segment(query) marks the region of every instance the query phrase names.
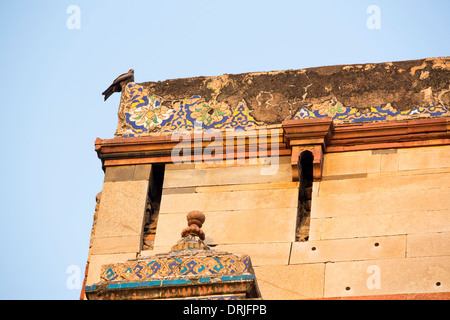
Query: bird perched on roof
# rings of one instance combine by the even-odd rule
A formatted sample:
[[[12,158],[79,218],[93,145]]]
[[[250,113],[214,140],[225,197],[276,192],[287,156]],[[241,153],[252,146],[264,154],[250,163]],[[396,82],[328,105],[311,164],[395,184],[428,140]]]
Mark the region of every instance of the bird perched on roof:
[[[104,94],[104,101],[105,101],[115,92],[121,92],[123,86],[130,82],[134,82],[134,70],[130,69],[128,72],[123,74],[116,78],[113,82],[102,94],[103,96]]]

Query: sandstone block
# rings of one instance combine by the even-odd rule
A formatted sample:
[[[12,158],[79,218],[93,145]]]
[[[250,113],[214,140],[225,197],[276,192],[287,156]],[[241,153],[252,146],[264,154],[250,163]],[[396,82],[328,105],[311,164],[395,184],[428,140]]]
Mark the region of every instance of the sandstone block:
[[[271,166],[251,166],[225,167],[204,169],[172,170],[166,171],[164,179],[164,187],[167,188],[193,187],[208,186],[220,186],[234,184],[267,183],[290,182],[292,173],[290,164],[279,164],[278,169],[275,174],[265,175],[263,169]]]
[[[405,258],[406,236],[403,235],[399,236],[377,237],[358,238],[333,240],[310,241],[306,242],[293,242],[290,260],[290,264],[314,263],[331,261],[336,262],[341,261],[364,260],[394,258]]]
[[[380,171],[383,172],[397,171],[398,169],[398,154],[394,153],[390,154],[382,154],[381,157],[381,166]]]
[[[134,236],[110,237],[104,237],[100,238],[98,237],[94,237],[92,246],[91,250],[91,254],[95,255],[102,254],[130,253],[138,253],[141,248],[141,241],[142,239],[140,235]]]
[[[321,219],[320,239],[336,239],[341,238],[364,237],[390,235],[441,232],[450,232],[450,226],[447,221],[450,221],[450,209],[445,210],[438,210],[434,211],[397,213],[392,214],[362,215],[345,216]]]
[[[292,182],[270,183],[246,184],[238,184],[232,185],[218,186],[196,187],[194,191],[198,193],[211,192],[226,192],[259,190],[268,190],[268,191],[276,189],[281,189],[298,188],[300,183],[296,182]]]
[[[312,202],[312,214],[314,218],[327,217],[357,215],[366,215],[410,212],[434,210],[441,210],[450,208],[450,188],[439,188],[435,189],[427,189],[418,191],[413,189],[409,190],[399,190],[396,192],[386,191],[388,192],[371,192],[348,194],[343,195],[339,194],[323,195],[314,198]],[[326,182],[322,182],[322,188]]]
[[[202,228],[206,234],[206,238],[205,242],[208,244],[244,244],[263,243],[290,242],[295,240],[296,212],[297,214],[297,208],[280,208],[276,209],[255,209],[224,211],[203,211],[206,217],[206,221]],[[158,228],[155,240],[155,246],[166,246],[173,245],[179,240],[181,230],[186,226],[186,213],[180,213],[176,214],[160,214],[158,222]]]
[[[298,198],[298,188],[290,188],[288,189],[264,190],[256,190],[229,192],[216,192],[206,193],[184,194],[171,194],[162,196],[160,215],[168,213],[186,213],[192,210],[199,210],[205,212],[231,210],[269,209],[290,208],[297,208]]]
[[[310,241],[319,240],[320,240],[321,228],[322,220],[324,219],[315,219],[311,216],[310,222],[309,239]]]
[[[290,300],[307,299],[322,298],[323,294],[324,275],[325,266],[324,262],[317,264],[292,265],[286,266],[264,266],[254,267],[257,283],[263,299],[272,300]]]
[[[359,151],[355,152],[335,153],[324,154],[324,158],[323,171],[323,176],[337,175],[354,174],[376,172],[380,172],[381,158],[381,154],[372,155],[370,151]]]
[[[152,165],[150,164],[144,164],[142,165],[137,165],[135,166],[135,170],[133,178],[133,180],[137,181],[140,180],[147,180],[147,182],[150,178],[150,175],[152,167]]]
[[[438,147],[419,148],[399,149],[399,170],[411,170],[420,169],[441,168],[450,167],[450,146],[440,146]]]
[[[410,257],[440,256],[450,255],[450,232],[443,232],[441,233],[432,233],[412,234],[407,236],[407,256]]]
[[[108,237],[132,236],[141,235],[143,227],[144,216],[148,187],[148,181],[143,180],[139,181],[105,182],[103,188],[95,234],[95,238]]]
[[[327,263],[325,271],[325,297],[357,296],[391,294],[433,293],[436,292],[448,292],[450,288],[448,281],[450,278],[450,271],[448,267],[450,264],[450,256],[442,257],[407,258],[399,259],[392,259]]]
[[[135,165],[129,165],[127,166],[114,166],[106,167],[104,180],[105,182],[126,181],[132,181],[134,177]]]
[[[291,242],[284,242],[282,243],[263,243],[241,244],[228,244],[218,245],[213,249],[217,251],[222,251],[231,252],[236,254],[249,255],[251,258],[252,266],[283,265],[287,265],[291,248]]]
[[[442,188],[450,188],[450,172],[431,171],[427,170],[426,172],[402,171],[386,174],[387,173],[370,175],[366,178],[361,178],[345,180],[340,180],[324,181],[320,182],[321,186],[319,196],[324,196],[334,194],[343,194],[341,195],[360,193],[372,193],[374,194],[382,192],[396,192],[406,190],[418,190]]]

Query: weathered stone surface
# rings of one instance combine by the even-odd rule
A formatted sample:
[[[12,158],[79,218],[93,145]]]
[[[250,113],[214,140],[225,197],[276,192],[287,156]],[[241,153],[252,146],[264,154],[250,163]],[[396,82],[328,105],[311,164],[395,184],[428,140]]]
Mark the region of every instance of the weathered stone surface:
[[[420,60],[373,64],[328,66],[296,70],[269,72],[249,73],[234,75],[225,75],[217,77],[202,77],[143,83],[153,91],[169,99],[182,99],[196,94],[205,97],[207,101],[214,100],[218,102],[233,103],[245,99],[251,109],[257,109],[253,115],[259,120],[275,122],[285,119],[291,113],[294,108],[326,100],[334,96],[345,105],[356,106],[363,108],[390,103],[399,110],[405,110],[415,104],[421,105],[423,101],[423,90],[430,88],[437,103],[438,93],[448,89],[448,82],[450,66],[450,58],[431,58]],[[407,92],[407,88],[415,88],[414,92]],[[424,77],[422,72],[428,72],[428,76]],[[441,97],[447,103],[447,96]]]
[[[105,170],[105,176],[104,180],[105,182],[126,181],[132,181],[134,177],[135,165],[130,165],[132,166],[123,166],[107,167]]]
[[[375,192],[357,193],[351,194],[347,193],[344,195],[337,194],[325,195],[313,198],[312,205],[313,218],[328,217],[361,216],[379,214],[391,214],[395,213],[404,214],[410,212],[421,212],[435,210],[444,210],[450,208],[450,188],[437,188],[435,189],[415,190],[415,189],[393,192],[389,191],[385,192]]]
[[[312,217],[311,217],[310,221],[309,240],[310,241],[320,240],[321,238],[321,227],[323,219],[322,218],[316,219]]]
[[[141,235],[143,229],[144,217],[148,188],[148,181],[144,180],[138,181],[105,182],[103,188],[95,234],[95,238],[108,237],[115,237]]]
[[[412,234],[407,236],[407,256],[410,257],[442,256],[450,255],[450,232],[443,232],[441,233],[434,233]]]
[[[276,209],[266,208],[225,211],[203,211],[206,216],[208,223],[202,227],[206,234],[205,244],[239,244],[289,242],[295,240],[296,208],[283,208],[281,207]],[[179,237],[179,232],[185,225],[185,213],[179,213],[175,214],[160,214],[158,224],[158,229],[155,240],[155,246],[166,246],[176,242]]]
[[[137,165],[117,166],[107,167],[105,171],[105,177],[104,182],[128,181],[149,180],[151,169],[151,164],[145,165]]]
[[[382,154],[381,157],[381,164],[380,171],[382,172],[386,172],[397,171],[398,169],[398,154]]]
[[[236,167],[214,168],[205,169],[183,170],[170,170],[166,172],[164,179],[164,188],[175,188],[195,186],[195,187],[206,186],[220,186],[234,184],[267,183],[274,183],[291,181],[291,164],[279,164],[276,174],[270,175],[266,175],[262,174],[266,166],[248,166]]]
[[[379,237],[370,237],[346,239],[313,241],[303,242],[296,242],[292,244],[292,249],[290,259],[290,264],[314,263],[331,261],[336,262],[340,261],[363,260],[368,260],[392,258],[401,258],[405,257],[406,243],[406,235],[399,236]]]
[[[109,237],[94,237],[92,246],[91,250],[91,254],[97,255],[100,254],[108,254],[131,253],[136,253],[140,251],[141,247],[141,235],[137,235],[133,236]]]
[[[374,155],[369,151],[358,151],[354,152],[324,154],[323,175],[324,177],[329,176],[340,175],[359,174],[363,174],[375,172],[380,172],[381,156],[379,153]]]
[[[225,192],[228,192],[258,190],[266,190],[268,191],[276,189],[283,189],[298,188],[299,183],[297,181],[293,182],[270,183],[242,184],[238,184],[219,186],[197,187],[195,188],[195,192],[198,193]],[[166,189],[169,190],[176,190],[174,189]]]
[[[135,181],[142,180],[149,180],[152,167],[152,165],[150,164],[146,164],[142,165],[137,165],[136,164],[133,178]]]
[[[446,168],[450,167],[450,146],[440,146],[438,147],[417,148],[399,149],[399,155],[398,153],[399,161],[399,170],[412,170],[419,169],[442,168]]]
[[[260,156],[255,158],[251,158],[241,159],[243,158],[235,159],[224,159],[222,163],[212,162],[214,161],[208,162],[195,163],[195,169],[201,169],[222,168],[250,166],[270,166],[275,160],[279,164],[285,164],[291,162],[291,156],[278,156],[277,159],[263,155]],[[275,137],[279,143],[284,143],[281,128],[280,131],[280,135],[276,136]],[[267,147],[270,147],[270,142],[265,141],[260,138],[259,141],[263,140],[263,143],[266,143]],[[240,132],[234,132],[233,135],[238,136]],[[226,151],[226,146],[223,150]],[[230,134],[229,132],[226,134]]]
[[[167,163],[165,169],[167,173],[167,171],[176,170],[184,170],[193,169],[195,168],[195,164],[193,163]]]
[[[167,213],[184,213],[190,210],[199,210],[205,212],[231,210],[265,209],[292,208],[296,208],[298,200],[298,188],[291,188],[289,189],[281,189],[273,190],[268,194],[266,190],[259,190],[228,192],[200,193],[190,194],[175,194],[163,195],[161,205],[160,216]]]
[[[232,252],[238,254],[246,254],[250,256],[252,260],[252,265],[255,266],[284,265],[288,264],[291,248],[291,242],[269,243],[257,243],[229,244],[224,244],[218,245],[214,248],[218,251],[223,251]]]
[[[325,271],[325,284],[324,297],[356,296],[371,295],[394,294],[421,293],[446,292],[450,290],[448,282],[450,275],[449,269],[450,261],[450,256],[445,256],[441,257],[435,257],[392,259],[327,263]]]
[[[325,276],[325,263],[319,263],[317,264],[291,265],[266,266],[254,267],[256,277],[261,295],[263,299],[272,300],[291,300],[304,299],[323,298],[323,288]]]
[[[363,215],[357,215],[336,217],[321,219],[320,235],[320,239],[332,239],[358,237],[404,234],[443,232],[450,232],[450,227],[448,223],[450,219],[450,209],[441,210],[418,212],[391,213],[387,214]]]
[[[360,193],[361,194],[370,192],[376,194],[383,192],[402,192],[408,190],[416,190],[416,191],[439,188],[450,188],[450,169],[446,170],[430,170],[406,171],[387,174],[372,174],[367,176],[367,178],[361,178],[338,180],[328,180],[320,182],[320,190],[317,195],[322,196],[335,195],[339,194],[343,196]]]
[[[192,120],[208,129],[243,128],[252,128],[264,125],[280,124],[284,120],[294,119],[298,112],[309,113],[317,112],[321,115],[335,116],[353,111],[353,116],[357,112],[359,117],[363,117],[367,114],[379,115],[380,109],[383,115],[377,119],[390,120],[392,116],[386,117],[386,109],[395,119],[413,118],[417,116],[416,112],[404,114],[399,112],[421,107],[443,108],[439,113],[448,114],[450,96],[448,82],[450,71],[450,57],[372,64],[332,66],[294,70],[237,74],[227,74],[219,76],[176,79],[157,82],[133,83],[123,91],[119,113],[119,125],[115,136],[148,135],[157,132],[169,132],[174,129],[193,130]],[[191,117],[190,124],[173,121],[172,117],[185,121],[186,112],[178,113],[182,107],[197,102],[195,110],[188,111]],[[134,127],[139,131],[132,131],[126,118],[132,104],[132,109],[151,106],[148,110],[139,110],[133,114]],[[235,120],[245,118],[245,126]],[[369,121],[374,117],[368,116]]]

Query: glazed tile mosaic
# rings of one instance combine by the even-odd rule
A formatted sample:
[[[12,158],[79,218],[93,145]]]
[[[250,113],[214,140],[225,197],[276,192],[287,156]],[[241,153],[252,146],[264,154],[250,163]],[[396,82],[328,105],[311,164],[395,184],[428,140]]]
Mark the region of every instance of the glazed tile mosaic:
[[[256,280],[251,264],[249,256],[240,256],[225,252],[217,252],[213,250],[193,249],[175,251],[165,254],[160,254],[143,259],[131,260],[126,262],[103,265],[101,271],[100,282],[85,288],[86,292],[94,299],[102,292],[108,293],[107,298],[112,298],[117,294],[133,290],[142,298],[192,299],[209,300],[239,300],[247,297],[247,291],[253,287]]]
[[[188,255],[167,257],[148,260],[134,261],[117,264],[107,265],[102,266],[101,280],[105,282],[118,281],[143,281],[160,280],[164,277],[164,281],[178,281],[176,284],[180,284],[179,281],[189,281],[187,278],[177,279],[181,277],[193,276],[207,279],[218,276],[222,278],[232,276],[242,275],[249,272],[249,256],[240,257],[232,254],[215,254],[208,256],[202,256]],[[225,281],[231,279],[221,279]]]
[[[127,137],[134,137],[153,134],[166,135],[177,132],[181,132],[201,130],[206,132],[227,130],[238,131],[253,129],[267,125],[264,121],[256,121],[244,100],[240,101],[234,108],[223,102],[218,102],[214,99],[208,101],[197,95],[180,100],[168,100],[150,92],[146,87],[136,83],[128,83],[124,89],[120,113],[123,119],[119,125],[116,136]],[[426,107],[416,107],[406,110],[398,111],[389,104],[362,109],[351,107],[347,107],[333,98],[320,103],[303,106],[290,118],[283,120],[308,119],[331,117],[335,123],[349,123],[379,121],[411,119],[425,117],[450,116],[450,112],[443,106],[432,104]]]
[[[100,271],[100,282],[90,286],[86,286],[85,291],[90,298],[122,299],[131,296],[138,299],[191,299],[232,300],[258,296],[256,280],[249,255],[238,255],[211,249],[203,243],[204,233],[201,228],[206,218],[202,212],[193,209],[186,215],[188,227],[183,229],[181,239],[172,248],[170,252],[149,256],[144,258],[103,265]]]
[[[149,287],[172,286],[186,285],[201,284],[205,284],[217,282],[243,281],[250,280],[254,280],[255,276],[251,274],[246,275],[224,276],[216,278],[206,277],[196,278],[195,280],[186,278],[174,279],[143,281],[135,282],[112,282],[107,284],[107,289],[111,290],[118,289],[146,288]],[[96,284],[92,286],[87,286],[85,290],[92,291],[98,289]]]
[[[200,130],[206,131],[230,129],[239,131],[257,127],[264,124],[261,122],[257,122],[250,114],[249,110],[243,101],[232,111],[228,105],[219,103],[209,104],[199,96],[195,96],[178,101],[171,101],[171,109],[163,105],[164,99],[155,95],[151,94],[138,84],[130,83],[125,90],[125,96],[129,96],[124,112],[127,128],[123,133],[122,137],[132,137],[155,131],[162,133],[167,133]]]
[[[418,107],[402,111],[395,110],[390,104],[382,107],[381,106],[371,107],[369,111],[363,112],[357,108],[345,107],[338,102],[328,102],[320,105],[314,106],[309,110],[303,107],[296,113],[293,119],[313,119],[318,118],[331,117],[335,123],[349,123],[364,122],[377,121],[396,120],[411,119],[419,117],[425,117],[446,116],[450,115],[450,113],[446,108],[434,106],[434,104],[428,107]]]

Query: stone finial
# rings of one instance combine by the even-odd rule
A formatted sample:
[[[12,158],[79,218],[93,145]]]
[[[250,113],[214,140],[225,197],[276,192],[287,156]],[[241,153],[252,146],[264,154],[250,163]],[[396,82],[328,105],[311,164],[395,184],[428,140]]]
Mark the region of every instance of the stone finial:
[[[185,237],[189,235],[193,235],[199,237],[201,240],[205,240],[205,234],[203,230],[201,228],[203,224],[205,221],[205,216],[202,212],[195,210],[190,212],[187,215],[188,227],[182,230],[181,235],[183,237]]]

